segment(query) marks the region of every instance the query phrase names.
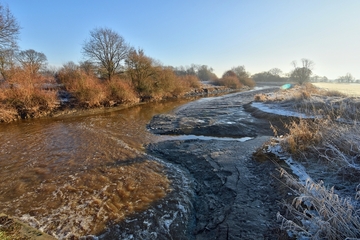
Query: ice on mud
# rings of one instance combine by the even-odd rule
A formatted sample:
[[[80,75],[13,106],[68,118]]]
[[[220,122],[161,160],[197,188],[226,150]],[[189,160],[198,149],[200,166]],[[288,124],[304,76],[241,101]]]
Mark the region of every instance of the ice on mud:
[[[261,102],[253,102],[251,105],[256,108],[263,112],[268,113],[275,114],[275,115],[292,117],[305,118],[316,118],[320,116],[311,115],[308,115],[306,114],[293,111],[286,109],[280,107],[280,105],[274,104],[265,104]]]

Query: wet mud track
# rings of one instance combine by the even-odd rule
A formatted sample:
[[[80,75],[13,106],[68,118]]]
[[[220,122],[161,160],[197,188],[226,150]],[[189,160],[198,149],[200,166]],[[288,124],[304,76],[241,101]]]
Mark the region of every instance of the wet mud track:
[[[276,214],[279,210],[278,203],[281,199],[276,192],[278,182],[271,175],[276,173],[275,165],[268,161],[263,162],[255,161],[252,156],[255,150],[263,145],[272,135],[269,120],[255,118],[250,113],[245,111],[243,106],[254,100],[254,95],[260,92],[270,92],[279,88],[274,88],[265,90],[237,93],[215,98],[203,99],[186,105],[169,114],[155,116],[147,127],[156,134],[184,135],[185,134],[234,138],[234,140],[221,140],[217,139],[207,140],[194,139],[186,140],[172,140],[149,144],[146,149],[149,154],[176,165],[184,171],[192,183],[188,186],[193,193],[191,203],[193,207],[189,218],[194,220],[188,224],[188,230],[182,235],[173,236],[173,239],[277,239],[276,230]],[[249,137],[247,141],[237,141],[236,138],[242,138]]]

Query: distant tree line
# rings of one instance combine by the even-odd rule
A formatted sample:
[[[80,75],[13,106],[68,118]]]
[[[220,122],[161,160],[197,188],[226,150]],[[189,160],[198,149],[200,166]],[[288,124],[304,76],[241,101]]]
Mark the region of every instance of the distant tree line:
[[[301,59],[300,64],[295,61],[292,62],[293,69],[285,75],[279,68],[273,68],[268,71],[257,73],[252,75],[246,71],[245,66],[241,65],[228,70],[220,77],[216,76],[213,68],[206,65],[198,64],[176,67],[163,65],[151,57],[146,55],[143,49],[134,49],[120,34],[109,28],[96,28],[90,31],[89,38],[85,40],[82,46],[82,53],[85,60],[78,63],[69,62],[57,69],[49,67],[46,55],[33,49],[20,50],[17,43],[20,30],[20,25],[7,7],[0,4],[0,73],[1,77],[0,100],[0,105],[11,105],[17,109],[40,108],[51,108],[56,100],[57,92],[43,91],[43,87],[49,89],[50,84],[59,84],[80,102],[93,106],[113,102],[121,103],[130,101],[159,99],[179,96],[193,88],[199,88],[203,84],[210,83],[236,89],[246,86],[251,87],[255,86],[256,82],[296,82],[300,84],[310,81],[330,81],[326,78],[313,75],[314,62],[308,59]],[[337,78],[337,82],[345,83],[360,82],[349,73],[344,76]]]
[[[273,68],[268,71],[266,71],[254,74],[250,77],[256,82],[292,82],[302,84],[306,82],[321,82],[354,83],[360,83],[360,80],[356,80],[349,72],[345,76],[341,76],[334,80],[330,80],[325,76],[313,75],[314,62],[308,59],[301,59],[301,65],[298,65],[296,61],[291,62],[294,68],[288,73],[284,74],[281,70],[277,68]]]

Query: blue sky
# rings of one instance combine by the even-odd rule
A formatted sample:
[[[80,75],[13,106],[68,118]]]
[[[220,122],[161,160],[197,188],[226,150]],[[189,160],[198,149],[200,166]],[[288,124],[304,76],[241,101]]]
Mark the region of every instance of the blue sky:
[[[186,66],[192,64],[204,64],[213,68],[219,77],[227,70],[235,66],[243,65],[252,74],[276,67],[286,73],[292,69],[291,61],[307,58],[315,62],[314,73],[320,76],[327,76],[330,80],[349,73],[360,80],[360,0],[339,0],[267,1],[253,0],[249,1],[233,0],[183,0],[179,1],[167,0],[11,0],[0,0],[3,5],[7,5],[22,27],[19,42],[21,50],[32,49],[42,52],[47,56],[49,65],[60,66],[69,61],[77,62],[84,60],[81,53],[82,45],[89,36],[89,32],[97,27],[107,27],[119,33],[132,47],[144,49],[146,54],[166,65],[177,66]]]

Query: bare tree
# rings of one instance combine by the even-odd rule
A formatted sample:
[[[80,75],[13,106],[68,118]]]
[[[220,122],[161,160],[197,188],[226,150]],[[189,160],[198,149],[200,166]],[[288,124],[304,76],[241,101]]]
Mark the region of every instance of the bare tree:
[[[4,50],[0,50],[0,73],[5,81],[6,80],[7,80],[10,74],[10,71],[9,71],[15,64],[15,54],[13,49],[2,49]]]
[[[156,73],[157,68],[153,66],[152,59],[148,57],[145,55],[143,49],[138,49],[140,50],[131,50],[129,54],[129,56],[126,60],[127,71],[126,72],[132,81],[135,87],[138,92],[143,92],[147,90],[149,90],[149,86],[152,86],[151,81],[153,80],[152,77],[157,74]]]
[[[17,41],[20,30],[20,27],[14,16],[13,16],[8,7],[4,7],[4,6],[0,4],[0,72],[4,79],[6,79],[8,70],[14,65],[14,53],[17,49]]]
[[[314,66],[314,62],[308,59],[303,58],[301,61],[302,66],[298,66],[296,61],[293,61],[292,64],[294,66],[294,70],[292,71],[290,75],[291,79],[292,79],[300,84],[302,84],[308,81],[309,81],[311,74],[312,76],[312,71]]]
[[[98,70],[97,66],[95,66],[95,64],[93,62],[89,61],[80,61],[79,64],[80,69],[81,69],[88,75],[96,75]]]
[[[124,38],[117,33],[110,29],[106,28],[97,28],[90,32],[90,39],[84,43],[83,48],[83,54],[89,58],[88,61],[92,61],[98,65],[103,71],[107,79],[111,80],[112,77],[117,74],[121,71],[122,63],[126,58],[131,48],[125,41]]]
[[[16,58],[23,67],[29,70],[31,74],[35,74],[36,73],[42,68],[46,66],[47,60],[47,59],[44,53],[38,52],[32,49],[27,50],[23,51],[22,51],[18,53]]]
[[[280,77],[283,73],[281,69],[277,68],[273,68],[269,70],[268,73],[274,76],[276,76]]]
[[[236,75],[239,79],[249,78],[250,76],[251,75],[247,72],[246,71],[244,66],[236,66],[238,67],[234,67],[231,69]]]
[[[197,74],[198,78],[202,81],[206,81],[213,80],[217,79],[217,77],[215,73],[213,73],[213,68],[209,67],[206,65],[199,65],[197,69]]]
[[[14,16],[13,16],[8,7],[5,7],[0,4],[0,46],[1,50],[17,47],[17,41],[20,29],[20,27]]]
[[[351,75],[353,74],[348,73],[344,76],[339,77],[336,81],[342,83],[350,83],[355,81],[355,78]]]

